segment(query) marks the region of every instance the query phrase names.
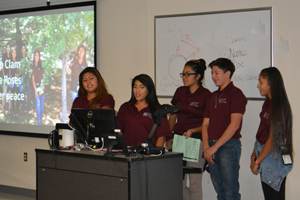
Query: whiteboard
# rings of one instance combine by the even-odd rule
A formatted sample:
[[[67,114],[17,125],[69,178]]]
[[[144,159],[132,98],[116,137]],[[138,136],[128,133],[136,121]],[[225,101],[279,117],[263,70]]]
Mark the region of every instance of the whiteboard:
[[[183,85],[182,80],[179,75],[182,71],[185,63],[189,60],[203,58],[206,62],[207,68],[203,82],[204,87],[208,88],[212,92],[218,89],[215,85],[211,78],[211,70],[208,66],[210,62],[220,57],[230,58],[235,65],[236,69],[232,77],[233,84],[241,89],[248,99],[254,99],[261,98],[260,94],[257,88],[259,74],[262,69],[268,67],[273,66],[273,7],[263,8],[201,13],[181,15],[155,16],[155,83],[158,97],[172,97],[175,91],[178,87]]]

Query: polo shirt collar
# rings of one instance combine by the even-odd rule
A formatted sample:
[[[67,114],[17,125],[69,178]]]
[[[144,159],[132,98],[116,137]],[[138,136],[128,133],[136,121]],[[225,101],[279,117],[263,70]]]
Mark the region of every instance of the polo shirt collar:
[[[201,82],[201,85],[199,87],[193,94],[199,93],[204,87],[203,86]],[[186,91],[188,95],[191,95],[191,93],[189,89],[190,88],[186,86]]]
[[[272,101],[272,100],[267,97],[266,96],[266,100],[265,101],[267,105],[271,105]]]
[[[145,110],[150,110],[149,107],[149,105],[139,111],[138,110],[138,108],[134,105],[136,104],[131,103],[131,105],[136,112],[142,112],[147,111]]]
[[[234,87],[232,80],[222,91],[220,91],[220,87],[219,86],[218,93],[222,92],[226,92],[232,88]]]
[[[87,98],[87,94],[86,94],[82,96],[85,102],[87,102],[89,105],[89,100]]]

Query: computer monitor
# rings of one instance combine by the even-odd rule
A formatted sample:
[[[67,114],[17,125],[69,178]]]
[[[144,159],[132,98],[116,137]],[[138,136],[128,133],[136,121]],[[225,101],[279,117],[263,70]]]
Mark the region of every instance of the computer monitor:
[[[75,108],[71,109],[70,122],[69,121],[70,126],[74,128],[77,132],[75,137],[76,139],[76,143],[85,143],[85,141],[90,145],[96,145],[101,148],[102,144],[101,138],[105,134],[113,134],[116,127],[116,123],[115,110],[111,109],[83,109]]]

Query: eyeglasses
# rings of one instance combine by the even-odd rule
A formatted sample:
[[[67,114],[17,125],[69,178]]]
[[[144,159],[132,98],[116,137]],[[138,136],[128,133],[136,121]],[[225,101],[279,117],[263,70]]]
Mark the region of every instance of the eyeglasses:
[[[180,73],[180,76],[181,78],[186,77],[187,78],[191,76],[189,75],[197,75],[197,73]]]

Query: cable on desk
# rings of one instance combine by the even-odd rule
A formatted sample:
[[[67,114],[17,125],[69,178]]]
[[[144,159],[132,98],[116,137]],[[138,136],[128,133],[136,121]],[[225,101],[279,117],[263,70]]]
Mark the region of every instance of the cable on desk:
[[[121,169],[119,168],[115,165],[112,166],[118,170],[123,171],[129,171],[135,168],[139,163],[141,157],[140,157],[138,153],[137,157],[138,155],[137,161],[135,165],[128,169]],[[114,155],[110,154],[106,156],[108,157],[110,161],[112,161],[111,158],[112,157],[115,155],[117,155],[119,154],[114,154]],[[142,158],[144,159],[144,154]]]
[[[97,149],[95,149],[91,147],[87,144],[87,143],[86,141],[85,148],[87,148],[93,151],[99,151],[103,149],[104,145],[104,140],[102,136],[101,138],[102,144],[101,148]]]

